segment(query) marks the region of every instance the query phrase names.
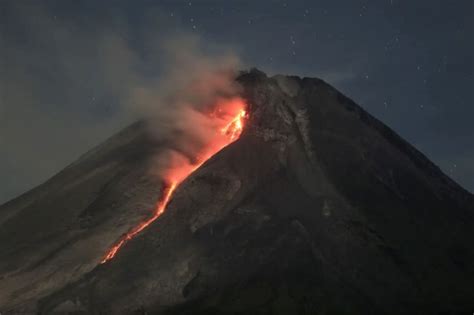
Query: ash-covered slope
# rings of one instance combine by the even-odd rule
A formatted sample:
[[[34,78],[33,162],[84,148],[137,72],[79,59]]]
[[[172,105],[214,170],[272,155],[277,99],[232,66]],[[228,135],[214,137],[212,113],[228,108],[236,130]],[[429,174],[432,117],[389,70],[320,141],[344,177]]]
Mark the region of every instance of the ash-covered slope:
[[[446,176],[419,152],[344,96],[319,79],[278,76],[269,78],[256,70],[238,77],[249,106],[249,118],[240,139],[218,153],[178,187],[165,213],[138,236],[126,244],[113,260],[95,268],[106,248],[145,215],[157,198],[161,185],[146,172],[147,160],[158,145],[149,141],[135,125],[32,192],[0,208],[1,221],[0,254],[0,310],[23,310],[47,312],[81,311],[91,313],[224,314],[418,314],[474,310],[474,249],[474,197]]]
[[[31,311],[36,309],[36,304],[39,298],[52,292],[77,279],[94,268],[113,242],[138,222],[146,218],[154,207],[159,194],[161,184],[156,177],[150,176],[148,166],[154,150],[160,148],[160,144],[154,142],[147,136],[143,123],[135,123],[88,153],[40,186],[0,207],[0,313],[10,309]]]

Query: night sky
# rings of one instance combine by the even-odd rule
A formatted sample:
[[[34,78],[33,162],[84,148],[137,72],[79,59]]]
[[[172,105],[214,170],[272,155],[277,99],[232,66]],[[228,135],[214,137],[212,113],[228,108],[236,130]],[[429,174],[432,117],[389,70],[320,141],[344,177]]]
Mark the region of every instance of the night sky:
[[[270,74],[278,73],[321,78],[334,86],[405,138],[437,164],[446,173],[470,191],[474,192],[474,105],[473,66],[474,10],[472,0],[447,0],[243,1],[5,1],[0,1],[0,204],[39,184],[72,162],[82,154],[134,120],[135,116],[124,108],[120,96],[134,72],[151,78],[160,76],[160,52],[152,43],[164,40],[178,32],[196,34],[201,37],[205,47],[224,47],[239,55],[245,68],[256,67]]]

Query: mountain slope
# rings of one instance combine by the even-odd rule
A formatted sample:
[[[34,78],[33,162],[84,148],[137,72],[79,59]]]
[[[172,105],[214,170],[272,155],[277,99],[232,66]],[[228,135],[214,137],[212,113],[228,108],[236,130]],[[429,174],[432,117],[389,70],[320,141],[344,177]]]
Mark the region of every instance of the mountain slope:
[[[27,305],[29,298],[35,304],[38,297],[53,291],[78,278],[95,267],[101,256],[120,235],[147,216],[154,206],[161,185],[157,179],[149,175],[147,168],[148,160],[152,157],[153,149],[160,145],[154,143],[147,137],[142,123],[137,123],[116,135],[100,146],[89,152],[55,176],[40,186],[0,207],[0,280],[2,289],[0,295],[0,312],[4,306],[20,303],[22,308]]]
[[[9,288],[0,294],[0,309],[50,312],[75,311],[102,313],[155,312],[165,314],[325,314],[329,312],[355,314],[417,314],[474,310],[474,252],[470,241],[474,239],[474,197],[452,181],[418,151],[347,98],[319,79],[278,76],[270,78],[255,70],[238,77],[249,106],[249,118],[240,139],[219,152],[178,187],[164,214],[139,235],[127,243],[112,261],[94,268],[105,251],[119,236],[144,217],[160,193],[161,183],[150,175],[148,162],[160,145],[149,140],[139,123],[116,136],[32,192],[0,208],[1,221],[0,254],[1,287]]]

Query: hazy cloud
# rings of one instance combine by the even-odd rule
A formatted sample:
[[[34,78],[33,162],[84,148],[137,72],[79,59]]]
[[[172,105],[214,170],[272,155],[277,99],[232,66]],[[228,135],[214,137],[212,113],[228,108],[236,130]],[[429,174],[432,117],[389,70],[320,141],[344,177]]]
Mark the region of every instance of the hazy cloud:
[[[91,13],[80,18],[61,19],[45,7],[35,2],[21,1],[5,5],[7,13],[0,29],[0,46],[2,50],[0,80],[0,173],[3,181],[0,190],[0,203],[42,182],[85,152],[134,120],[145,117],[149,120],[153,120],[152,131],[161,136],[181,128],[187,135],[193,135],[192,142],[199,147],[199,143],[205,141],[205,132],[197,132],[188,126],[191,119],[197,119],[197,113],[220,98],[227,98],[236,94],[230,79],[239,63],[238,58],[230,51],[216,45],[202,44],[200,38],[179,31],[179,23],[170,21],[160,10],[149,10],[148,17],[144,16],[139,33],[131,28],[128,21],[115,12],[95,16]],[[195,112],[182,110],[191,104]],[[170,121],[180,122],[181,125],[169,125]]]

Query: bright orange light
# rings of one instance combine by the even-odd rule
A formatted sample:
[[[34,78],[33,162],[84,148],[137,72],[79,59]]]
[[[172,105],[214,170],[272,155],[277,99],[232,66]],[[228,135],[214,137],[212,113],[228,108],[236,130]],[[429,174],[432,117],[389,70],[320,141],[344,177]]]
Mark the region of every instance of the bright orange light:
[[[164,211],[177,185],[174,181],[169,187],[165,189],[164,193],[163,198],[159,200],[155,211],[154,212],[153,216],[146,220],[140,223],[136,226],[130,231],[126,234],[124,236],[120,241],[111,248],[107,254],[100,263],[104,263],[112,259],[123,245],[147,227],[161,215]]]
[[[243,129],[243,121],[246,115],[246,111],[243,109],[241,109],[237,116],[224,127],[221,129],[221,133],[230,137],[230,140],[233,141],[237,139],[240,135]]]
[[[147,227],[161,215],[165,210],[175,190],[180,183],[203,164],[210,158],[222,149],[239,138],[243,130],[244,122],[246,117],[245,104],[243,100],[239,98],[235,98],[223,102],[217,106],[217,113],[210,114],[210,119],[215,121],[215,134],[212,139],[195,158],[196,163],[192,164],[183,161],[179,161],[179,165],[170,169],[164,176],[165,182],[169,183],[162,196],[159,200],[152,216],[146,220],[140,223],[128,232],[113,246],[109,250],[100,263],[102,264],[114,258],[117,253],[125,243],[133,238]]]

